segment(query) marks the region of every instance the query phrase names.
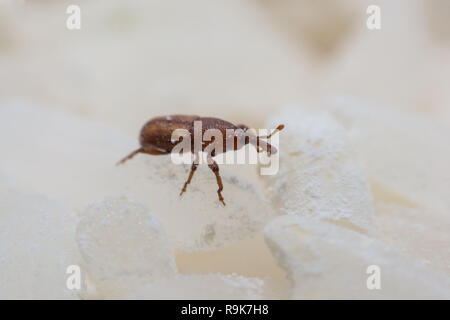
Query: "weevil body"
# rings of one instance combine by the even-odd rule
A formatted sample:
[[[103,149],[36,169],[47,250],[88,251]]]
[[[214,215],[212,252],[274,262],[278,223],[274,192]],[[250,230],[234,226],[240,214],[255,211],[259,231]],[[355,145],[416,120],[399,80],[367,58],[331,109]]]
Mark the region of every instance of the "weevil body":
[[[180,141],[172,141],[172,133],[178,129],[183,129],[191,135],[192,146],[191,150],[194,150],[194,125],[195,121],[200,121],[202,130],[201,137],[209,129],[214,129],[219,130],[222,134],[223,139],[222,150],[215,148],[207,155],[208,159],[208,165],[215,175],[219,189],[217,191],[219,200],[225,205],[221,192],[223,189],[222,181],[219,172],[219,168],[217,164],[212,158],[218,154],[231,150],[237,150],[249,143],[254,144],[258,151],[266,150],[269,155],[277,152],[276,148],[260,138],[269,138],[273,134],[283,129],[283,125],[278,126],[276,130],[271,135],[262,137],[254,136],[254,139],[250,139],[247,132],[248,127],[244,125],[235,125],[227,121],[221,119],[210,117],[201,117],[193,115],[173,115],[169,116],[157,117],[150,120],[143,126],[140,133],[139,140],[141,147],[123,159],[117,164],[121,164],[132,158],[139,153],[144,153],[152,155],[166,155],[171,153],[173,149]],[[186,191],[187,186],[190,182],[198,166],[198,155],[194,154],[194,159],[189,176],[181,191],[180,196]],[[226,143],[227,135],[227,130],[232,130],[236,132],[233,144]],[[202,137],[201,151],[204,151],[215,140],[204,141]],[[237,143],[240,138],[243,143]]]

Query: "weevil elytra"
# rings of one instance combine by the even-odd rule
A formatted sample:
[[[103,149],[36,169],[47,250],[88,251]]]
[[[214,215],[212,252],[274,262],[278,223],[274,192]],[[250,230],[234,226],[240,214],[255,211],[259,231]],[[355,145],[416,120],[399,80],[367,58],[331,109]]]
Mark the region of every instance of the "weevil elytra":
[[[194,174],[198,166],[198,162],[199,156],[197,152],[205,152],[209,144],[213,143],[214,139],[207,141],[203,140],[203,135],[206,130],[213,129],[220,131],[223,141],[221,149],[214,148],[213,150],[207,151],[208,165],[215,175],[218,186],[217,192],[220,201],[225,205],[224,199],[221,193],[223,186],[218,165],[212,158],[218,154],[233,150],[237,150],[250,143],[254,145],[258,152],[266,151],[269,156],[277,152],[276,148],[261,139],[267,139],[277,132],[283,129],[285,125],[279,125],[272,134],[265,136],[257,136],[252,133],[246,125],[235,125],[227,121],[211,117],[201,117],[193,115],[173,115],[169,116],[157,117],[150,120],[142,127],[139,138],[140,148],[134,151],[117,163],[118,165],[123,163],[132,158],[139,153],[143,153],[153,155],[166,155],[171,153],[174,148],[179,142],[179,140],[173,141],[172,134],[176,129],[184,129],[193,138],[191,152],[195,155],[188,178],[181,191],[180,196],[186,191],[187,186],[191,181]],[[201,128],[201,150],[194,151],[194,123],[200,120]],[[230,144],[226,140],[229,135],[227,135],[229,130],[236,132],[233,136],[234,141]]]

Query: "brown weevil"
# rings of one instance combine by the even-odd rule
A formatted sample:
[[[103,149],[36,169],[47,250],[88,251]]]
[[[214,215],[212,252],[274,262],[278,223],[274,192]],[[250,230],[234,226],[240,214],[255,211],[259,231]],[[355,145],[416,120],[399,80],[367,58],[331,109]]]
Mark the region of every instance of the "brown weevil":
[[[261,139],[268,139],[274,134],[284,128],[284,125],[279,125],[272,134],[265,136],[257,136],[252,133],[246,125],[235,125],[227,121],[211,117],[201,117],[193,115],[173,115],[169,116],[157,117],[148,121],[141,129],[139,140],[141,147],[117,163],[122,164],[139,153],[143,153],[153,155],[168,155],[180,141],[172,139],[172,133],[178,129],[184,129],[193,139],[191,139],[192,145],[191,152],[194,156],[194,158],[188,178],[181,191],[180,196],[186,191],[187,186],[190,182],[198,166],[199,152],[207,152],[208,165],[215,175],[219,189],[217,191],[219,199],[225,206],[224,198],[221,193],[223,187],[218,165],[212,158],[218,154],[233,150],[237,150],[250,143],[255,146],[258,152],[266,151],[269,156],[277,152],[276,148]],[[223,142],[220,149],[216,148],[212,150],[208,151],[208,145],[214,142],[214,138],[206,142],[203,138],[203,134],[210,129],[218,130],[223,138]],[[197,151],[194,145],[194,125],[198,120],[201,125],[201,143],[200,147]],[[230,130],[234,131],[232,138],[234,143],[227,143],[226,139],[230,137]]]

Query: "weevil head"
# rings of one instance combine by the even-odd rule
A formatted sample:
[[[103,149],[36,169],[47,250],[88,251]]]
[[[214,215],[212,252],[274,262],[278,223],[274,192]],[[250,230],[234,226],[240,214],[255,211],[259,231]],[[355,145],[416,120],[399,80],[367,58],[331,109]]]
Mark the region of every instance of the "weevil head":
[[[245,138],[245,144],[251,143],[250,144],[254,145],[258,152],[266,152],[268,156],[274,155],[278,152],[277,148],[266,141],[268,139],[275,134],[280,131],[284,129],[284,125],[279,125],[270,135],[266,136],[258,136],[253,133],[249,130],[246,131]]]
[[[237,150],[241,148],[245,145],[250,144],[256,148],[258,152],[266,152],[269,156],[277,153],[277,148],[272,145],[266,141],[262,138],[254,134],[251,130],[244,131],[238,129],[235,134],[235,141],[234,150]]]
[[[266,141],[260,138],[261,137],[256,137],[256,143],[253,143],[253,144],[257,149],[258,152],[266,152],[268,156],[270,156],[277,153],[278,152],[277,148],[272,145]]]
[[[277,148],[266,142],[264,142],[265,146],[265,150],[267,151],[268,156],[270,156],[275,154],[278,152]],[[277,126],[277,127],[274,131],[267,136],[262,137],[258,137],[258,139],[262,138],[269,139],[275,134],[279,133],[280,131],[284,129],[285,125],[281,124]]]

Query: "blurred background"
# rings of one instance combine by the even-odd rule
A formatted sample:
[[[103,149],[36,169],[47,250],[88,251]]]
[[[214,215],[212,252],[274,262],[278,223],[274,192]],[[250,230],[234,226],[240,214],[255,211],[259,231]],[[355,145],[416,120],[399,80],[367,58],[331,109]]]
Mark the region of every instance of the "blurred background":
[[[277,297],[287,297],[287,283],[284,273],[265,244],[261,230],[267,219],[279,214],[270,196],[273,191],[252,167],[220,167],[225,184],[226,209],[216,205],[215,178],[207,168],[199,169],[188,195],[180,202],[178,192],[188,173],[189,167],[167,165],[167,160],[156,157],[136,157],[131,165],[116,168],[113,164],[138,145],[137,136],[142,125],[152,117],[179,113],[216,117],[262,129],[286,106],[302,109],[326,109],[343,127],[356,153],[347,156],[361,158],[373,202],[374,216],[374,238],[436,270],[450,274],[450,199],[447,194],[450,189],[450,0],[85,0],[0,0],[0,217],[0,253],[7,252],[0,259],[10,269],[0,272],[0,280],[21,297],[33,280],[40,281],[55,272],[46,265],[67,267],[56,253],[70,247],[79,255],[74,235],[59,226],[75,229],[77,219],[46,224],[41,216],[57,219],[67,217],[57,206],[48,214],[40,202],[29,201],[21,195],[26,190],[63,200],[79,217],[88,204],[110,195],[135,194],[155,213],[174,243],[177,269],[184,274],[235,273],[248,277],[272,277],[280,288]],[[369,30],[366,25],[369,5],[377,5],[381,10],[381,30]],[[69,5],[78,5],[81,11],[81,29],[69,30],[66,26]],[[200,248],[198,239],[210,239],[211,233],[215,244],[231,244],[210,252],[187,252],[192,248]],[[307,181],[288,180],[287,187],[313,198]],[[373,215],[371,210],[361,210],[359,189],[345,206],[356,206],[355,212]],[[336,179],[347,174],[338,164],[340,158],[323,165],[337,172]],[[44,296],[39,289],[61,288],[54,278],[53,285],[34,286],[31,291],[37,297]],[[337,180],[341,190],[353,190],[354,184],[346,185]],[[335,194],[327,181],[324,185],[325,194]],[[306,132],[304,140],[316,137],[318,132]],[[16,180],[20,192],[10,191]],[[302,178],[312,170],[294,175]],[[333,147],[341,148],[341,136],[338,141]],[[299,159],[299,166],[311,156]],[[289,136],[287,128],[280,136]],[[178,214],[188,208],[189,214]],[[284,160],[292,155],[286,151]]]
[[[0,103],[14,99],[30,101],[45,108],[54,108],[87,118],[111,124],[134,136],[146,120],[157,115],[179,113],[218,116],[234,122],[263,127],[266,118],[284,105],[299,103],[315,107],[336,96],[351,97],[425,116],[446,124],[450,124],[450,0],[398,0],[394,1],[364,0],[240,0],[212,1],[136,0],[128,1],[106,0],[65,1],[59,0],[0,0]],[[381,30],[370,30],[366,27],[367,7],[373,3],[381,7]],[[71,3],[81,7],[81,30],[66,29],[67,8]]]

